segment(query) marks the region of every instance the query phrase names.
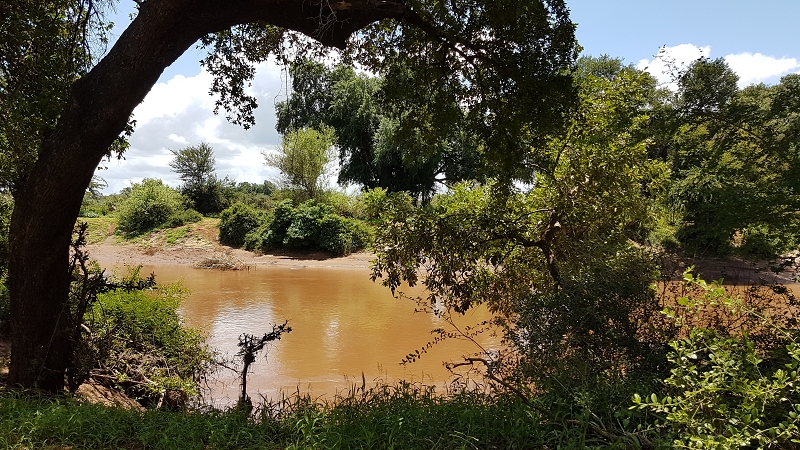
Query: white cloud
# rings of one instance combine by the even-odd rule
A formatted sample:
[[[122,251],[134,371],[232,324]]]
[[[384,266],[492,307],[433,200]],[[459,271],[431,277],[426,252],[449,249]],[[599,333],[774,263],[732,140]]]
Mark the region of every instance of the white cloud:
[[[794,58],[777,58],[764,55],[760,53],[741,53],[726,55],[724,58],[727,63],[740,77],[739,86],[742,87],[752,84],[770,81],[777,81],[777,78],[794,70],[800,69],[800,63]]]
[[[710,57],[711,49],[709,46],[699,47],[692,44],[682,44],[671,47],[664,47],[659,51],[659,55],[655,58],[651,60],[645,59],[640,60],[637,66],[638,69],[645,70],[655,77],[660,83],[673,90],[677,89],[677,85],[673,82],[676,72],[686,67],[692,62],[702,57]]]
[[[153,119],[165,117],[173,117],[184,112],[191,106],[197,106],[207,110],[213,108],[214,100],[208,93],[213,77],[204,69],[196,76],[187,78],[181,75],[177,75],[166,83],[157,83],[151,90],[143,102],[134,110],[133,114],[138,126],[143,126]]]
[[[729,66],[739,77],[739,86],[743,87],[754,83],[765,82],[777,82],[779,77],[794,71],[800,71],[800,62],[794,58],[777,58],[757,53],[746,53],[730,54],[723,57]],[[662,84],[674,90],[678,87],[672,80],[677,68],[681,70],[700,57],[711,57],[711,50],[710,46],[700,47],[690,44],[681,44],[673,47],[665,47],[659,52],[659,56],[651,60],[643,59],[637,64],[637,68],[648,71],[652,75]]]
[[[285,84],[280,67],[271,62],[258,65],[253,85],[247,92],[256,97],[260,107],[255,111],[256,125],[247,130],[227,122],[223,112],[218,116],[213,114],[214,100],[208,93],[213,78],[204,70],[194,77],[176,76],[167,82],[156,84],[142,103],[134,110],[134,117],[137,121],[136,130],[129,139],[131,147],[125,154],[125,160],[102,163],[109,168],[98,173],[109,183],[105,193],[117,192],[123,188],[148,177],[160,178],[172,186],[178,186],[180,181],[167,165],[173,156],[169,151],[205,141],[213,147],[219,177],[227,175],[238,181],[260,182],[278,174],[264,165],[261,151],[273,148],[281,142],[275,129],[274,102],[286,94]]]
[[[188,144],[188,141],[182,136],[178,136],[173,133],[168,136],[168,139],[174,142],[176,142],[182,144]]]

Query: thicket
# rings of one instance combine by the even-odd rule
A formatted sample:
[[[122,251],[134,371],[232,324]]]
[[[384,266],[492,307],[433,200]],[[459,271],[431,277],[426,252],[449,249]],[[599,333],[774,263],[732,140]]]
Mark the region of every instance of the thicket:
[[[250,206],[243,203],[237,202],[220,213],[219,235],[221,243],[236,247],[240,247],[244,245],[246,235],[253,230],[260,226],[265,220],[263,213]]]
[[[636,394],[633,398],[636,409],[653,412],[655,430],[663,435],[676,448],[702,449],[713,448],[742,448],[789,449],[800,448],[800,393],[796,388],[800,381],[800,347],[798,343],[797,299],[784,286],[752,286],[742,294],[730,294],[720,282],[708,283],[688,272],[684,280],[682,295],[664,310],[684,337],[670,342],[671,352],[666,356],[671,369],[660,392],[647,395]]]
[[[87,342],[85,350],[91,353],[94,362],[89,374],[94,379],[120,389],[146,406],[185,406],[190,398],[199,395],[199,383],[210,368],[213,355],[204,343],[205,337],[200,331],[184,327],[177,310],[187,291],[179,286],[171,285],[145,291],[116,289],[100,295],[86,315],[84,322],[91,332],[86,338]]]
[[[129,235],[136,235],[146,232],[163,225],[175,214],[184,209],[185,201],[181,194],[168,186],[164,185],[162,181],[157,179],[145,179],[141,182],[133,185],[127,197],[120,204],[118,210],[118,229]]]
[[[340,255],[346,255],[365,248],[370,242],[370,231],[362,221],[343,217],[335,213],[333,207],[311,200],[294,207],[289,199],[276,204],[272,213],[272,219],[247,233],[244,240],[244,247],[249,250],[264,251],[279,249],[321,250]]]

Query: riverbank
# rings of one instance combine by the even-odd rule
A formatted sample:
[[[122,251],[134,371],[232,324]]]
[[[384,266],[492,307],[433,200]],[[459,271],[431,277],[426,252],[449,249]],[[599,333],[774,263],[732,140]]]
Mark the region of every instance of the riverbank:
[[[200,222],[171,229],[159,230],[131,240],[124,240],[114,234],[114,222],[101,219],[86,219],[90,226],[90,243],[87,247],[90,257],[98,260],[103,267],[147,265],[194,265],[201,261],[223,255],[235,258],[245,266],[253,267],[274,265],[290,267],[324,267],[368,270],[375,255],[368,252],[355,253],[344,257],[338,257],[322,252],[282,251],[260,254],[223,245],[219,241],[218,219],[206,218]],[[723,278],[726,284],[748,285],[762,283],[797,284],[800,273],[800,258],[793,254],[795,261],[776,273],[773,269],[778,263],[774,261],[748,261],[733,257],[722,258],[694,257],[686,255],[664,257],[660,264],[679,281],[684,270],[691,266],[707,280]]]
[[[123,240],[114,235],[114,226],[104,222],[93,223],[89,218],[92,235],[86,248],[91,258],[96,260],[104,267],[132,265],[187,265],[192,266],[204,260],[222,255],[232,256],[247,266],[255,267],[273,265],[292,267],[324,267],[362,269],[367,270],[374,255],[367,252],[355,253],[347,256],[337,257],[323,252],[279,251],[266,254],[257,254],[252,252],[223,245],[219,241],[218,219],[205,218],[200,222],[172,229],[157,230],[147,235],[130,240]]]

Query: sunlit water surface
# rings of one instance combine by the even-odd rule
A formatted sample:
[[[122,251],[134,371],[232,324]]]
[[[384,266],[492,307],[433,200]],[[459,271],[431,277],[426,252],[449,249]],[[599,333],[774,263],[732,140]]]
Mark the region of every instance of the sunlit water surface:
[[[260,335],[272,329],[272,324],[288,321],[293,331],[271,346],[258,358],[248,379],[248,394],[256,401],[260,395],[273,399],[284,393],[299,391],[330,398],[337,392],[344,392],[353,384],[361,385],[363,374],[368,386],[379,380],[390,382],[404,380],[441,385],[449,379],[450,373],[443,365],[443,361],[453,361],[478,349],[474,342],[451,339],[435,345],[414,364],[400,365],[401,359],[433,339],[432,330],[438,328],[452,329],[451,325],[429,313],[415,312],[417,305],[411,300],[394,298],[388,289],[370,280],[368,270],[362,269],[262,266],[250,271],[221,271],[197,269],[185,266],[143,266],[142,273],[154,272],[159,283],[179,281],[193,292],[183,302],[180,310],[186,325],[204,330],[208,335],[208,344],[230,358],[237,352],[238,336],[243,333]],[[223,369],[212,377],[209,394],[214,404],[223,405],[236,402],[239,381],[234,371]],[[488,311],[478,309],[457,320],[459,326],[474,325],[489,318]],[[485,334],[476,340],[487,349],[498,344],[498,339]]]

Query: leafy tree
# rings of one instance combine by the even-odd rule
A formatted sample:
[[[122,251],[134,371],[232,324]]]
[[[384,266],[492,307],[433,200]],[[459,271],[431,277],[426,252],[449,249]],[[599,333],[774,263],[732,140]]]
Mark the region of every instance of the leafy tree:
[[[177,173],[184,184],[181,187],[181,191],[193,202],[195,209],[204,214],[213,214],[218,213],[224,208],[225,200],[225,191],[232,187],[232,183],[226,179],[221,180],[216,177],[216,162],[213,155],[213,148],[203,141],[198,146],[190,146],[177,151],[170,150],[175,157],[169,164],[173,171]]]
[[[205,185],[216,180],[216,171],[215,167],[216,163],[213,153],[213,148],[206,143],[203,142],[196,146],[190,146],[177,151],[170,150],[174,157],[169,166],[176,172],[187,187],[198,186]]]
[[[667,113],[662,121],[670,131],[661,145],[668,149],[667,159],[671,167],[672,179],[667,199],[683,216],[677,236],[688,250],[721,254],[732,252],[734,235],[739,232],[743,239],[740,250],[757,256],[768,257],[798,246],[797,234],[800,230],[800,148],[795,117],[800,113],[800,104],[795,99],[800,92],[800,76],[788,75],[776,86],[755,85],[740,90],[736,83],[738,79],[723,60],[697,60],[679,79],[679,92],[667,105]]]
[[[358,183],[366,189],[381,187],[393,192],[406,191],[427,203],[437,182],[452,182],[477,177],[480,157],[476,147],[468,144],[472,142],[459,126],[459,120],[442,121],[438,116],[463,118],[463,112],[455,103],[446,111],[442,111],[425,124],[426,132],[404,130],[399,124],[407,122],[407,116],[421,114],[420,110],[407,110],[387,106],[382,78],[358,74],[351,68],[340,65],[331,69],[320,63],[305,60],[291,66],[293,92],[287,100],[276,105],[278,131],[282,133],[297,127],[314,127],[323,124],[333,127],[336,132],[336,144],[339,149],[340,170],[338,180],[340,184]],[[413,74],[406,70],[402,82],[411,89],[425,89],[412,81]],[[436,127],[437,133],[430,133]],[[430,97],[427,92],[421,95]]]
[[[419,281],[430,291],[422,300],[440,314],[462,313],[480,304],[489,306],[513,351],[507,354],[484,353],[478,356],[496,374],[525,382],[534,381],[538,390],[565,389],[650,369],[650,361],[666,345],[651,328],[657,322],[660,306],[651,287],[657,272],[650,254],[633,243],[642,236],[640,227],[647,223],[650,200],[643,195],[642,183],[662,176],[658,167],[648,162],[645,142],[633,131],[645,125],[647,94],[653,80],[646,74],[621,66],[610,78],[578,70],[581,103],[570,119],[570,131],[552,139],[542,150],[535,181],[525,192],[498,181],[484,186],[461,185],[450,195],[436,197],[428,208],[414,208],[406,202],[394,201],[382,214],[385,225],[377,227],[373,277],[385,277],[384,283],[396,290],[404,281],[413,286]]]
[[[232,122],[252,126],[255,101],[245,90],[255,71],[253,63],[262,62],[298,40],[296,32],[315,38],[321,45],[343,48],[354,33],[348,57],[377,74],[396,64],[412,69],[420,85],[449,84],[448,104],[457,103],[469,111],[468,128],[498,169],[511,173],[522,161],[537,159],[532,149],[562,128],[575,96],[568,70],[575,60],[577,48],[568,9],[562,0],[453,1],[445,4],[394,0],[377,3],[365,0],[311,6],[301,2],[269,3],[247,0],[233,7],[226,2],[178,0],[142,1],[136,17],[105,56],[70,84],[68,98],[52,104],[61,106],[55,126],[43,132],[30,168],[15,186],[15,207],[11,222],[9,285],[12,319],[12,354],[8,383],[56,391],[62,388],[70,347],[64,322],[58,319],[68,300],[69,279],[65,264],[73,225],[80,209],[82,197],[100,160],[107,155],[118,136],[126,130],[131,112],[142,101],[163,70],[198,40],[211,52],[203,64],[215,78],[212,90]],[[64,7],[54,14],[71,24],[84,23],[86,16]],[[26,13],[34,10],[31,2],[19,3],[21,23],[34,23]],[[295,48],[310,52],[321,49],[304,40]],[[14,76],[21,80],[25,71],[14,68]],[[85,27],[97,30],[97,20]],[[428,101],[420,98],[415,102],[422,106]],[[434,112],[441,104],[428,105]],[[414,97],[414,89],[404,95]]]
[[[121,231],[131,235],[140,234],[162,225],[174,214],[182,208],[182,198],[180,194],[168,186],[164,185],[162,181],[157,179],[145,179],[141,182],[133,185],[129,196],[119,205],[118,220],[118,226]]]
[[[283,136],[282,142],[277,154],[264,153],[266,164],[279,169],[282,175],[281,183],[285,188],[299,192],[302,200],[316,199],[325,188],[332,170],[331,163],[334,139],[334,132],[332,128],[322,125],[319,131],[312,128],[296,130],[291,130]]]

